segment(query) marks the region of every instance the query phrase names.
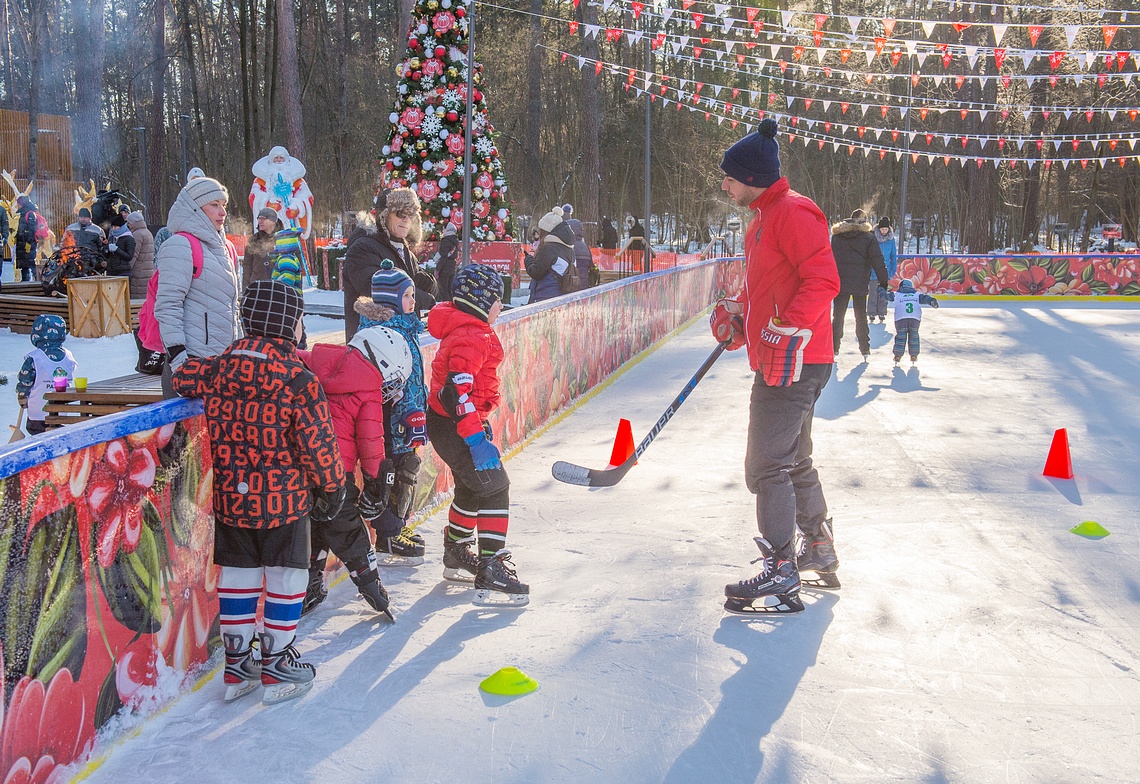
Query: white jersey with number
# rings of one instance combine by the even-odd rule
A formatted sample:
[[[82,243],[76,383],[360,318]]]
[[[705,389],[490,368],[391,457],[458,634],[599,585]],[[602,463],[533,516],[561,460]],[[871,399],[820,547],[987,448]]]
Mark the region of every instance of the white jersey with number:
[[[902,292],[896,291],[894,294],[893,306],[894,304],[894,320],[897,321],[908,318],[912,318],[921,320],[922,316],[922,307],[919,299],[920,295],[918,292]]]
[[[40,421],[45,419],[44,405],[46,401],[44,395],[48,392],[54,391],[53,378],[57,375],[65,376],[69,382],[73,379],[78,364],[69,350],[63,348],[64,358],[59,361],[51,360],[42,349],[37,348],[27,354],[25,358],[31,358],[34,364],[36,376],[32,387],[27,396],[28,419]]]

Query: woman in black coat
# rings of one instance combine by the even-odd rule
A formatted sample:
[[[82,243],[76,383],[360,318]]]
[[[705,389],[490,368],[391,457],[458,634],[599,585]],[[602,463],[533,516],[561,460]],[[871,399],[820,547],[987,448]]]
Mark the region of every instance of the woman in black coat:
[[[343,268],[342,285],[344,293],[346,342],[352,339],[359,326],[359,315],[352,306],[360,296],[371,298],[371,279],[385,258],[391,260],[395,267],[406,272],[416,285],[416,312],[430,309],[435,303],[435,282],[432,276],[420,270],[413,249],[418,246],[422,235],[420,202],[415,192],[408,188],[396,188],[382,192],[377,199],[375,225],[365,215],[349,237]]]
[[[834,351],[838,354],[844,328],[844,323],[849,299],[853,303],[856,322],[856,335],[860,351],[866,361],[870,354],[870,345],[866,306],[871,270],[875,271],[878,280],[885,281],[889,280],[881,251],[872,231],[871,224],[863,211],[856,209],[851,217],[832,226],[831,244],[840,278],[840,291],[833,303],[833,316],[832,323]]]
[[[574,260],[574,237],[571,227],[563,218],[563,209],[556,207],[541,218],[538,225],[541,237],[539,245],[533,257],[527,257],[526,270],[531,279],[529,304],[554,298],[577,289],[577,278]]]
[[[449,222],[445,227],[438,248],[438,259],[435,272],[437,298],[441,301],[451,300],[452,290],[452,285],[459,261],[460,240],[454,225]]]

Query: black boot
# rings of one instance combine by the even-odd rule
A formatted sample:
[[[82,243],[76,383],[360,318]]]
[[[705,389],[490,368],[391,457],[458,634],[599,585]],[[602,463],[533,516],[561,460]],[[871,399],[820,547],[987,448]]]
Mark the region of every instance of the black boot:
[[[452,539],[445,529],[444,536],[444,548],[443,559],[444,571],[443,575],[445,579],[463,582],[472,582],[479,570],[479,562],[471,551],[470,546],[473,541],[473,536],[457,541]]]
[[[803,611],[804,605],[798,596],[800,589],[800,580],[795,559],[777,555],[772,546],[763,537],[754,537],[755,541],[762,554],[753,563],[762,562],[761,572],[750,579],[725,586],[725,609],[735,614],[776,613],[791,613]],[[776,597],[776,604],[765,604],[764,600],[770,596]],[[754,604],[759,599],[761,604]]]
[[[394,618],[389,609],[389,597],[381,582],[377,568],[373,565],[369,564],[367,568],[361,571],[350,571],[350,577],[357,587],[360,594],[373,609],[385,615],[394,622]]]
[[[309,579],[302,607],[302,617],[308,614],[327,598],[327,589],[324,582],[324,571],[326,563],[325,557],[311,561],[309,569]]]
[[[480,606],[491,606],[522,607],[529,602],[529,586],[519,581],[507,550],[501,550],[493,555],[480,557],[478,573],[475,579],[476,594],[473,603]]]
[[[818,588],[839,588],[841,585],[836,575],[840,563],[835,552],[830,518],[822,523],[818,534],[804,534],[797,547],[796,560],[798,571],[813,571],[819,576],[815,579],[802,579],[803,584]]]

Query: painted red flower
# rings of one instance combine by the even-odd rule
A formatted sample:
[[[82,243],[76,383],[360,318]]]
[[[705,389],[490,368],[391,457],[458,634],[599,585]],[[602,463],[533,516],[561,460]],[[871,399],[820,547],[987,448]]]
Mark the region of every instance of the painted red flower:
[[[456,22],[455,16],[451,13],[447,11],[441,11],[433,17],[433,27],[436,33],[441,35],[446,33],[452,29]]]
[[[393,153],[398,153],[402,149],[403,143],[403,137],[397,134],[391,141],[390,148]]]
[[[115,676],[116,689],[123,704],[136,710],[146,701],[148,695],[153,695],[153,690],[158,681],[160,656],[151,636],[144,636],[133,643],[124,651],[116,663]]]
[[[439,195],[440,189],[437,183],[433,180],[423,180],[418,183],[418,192],[422,201],[432,201]]]
[[[46,784],[62,780],[63,769],[86,753],[93,738],[93,723],[87,715],[83,692],[75,683],[69,670],[64,668],[57,671],[46,688],[42,681],[25,676],[16,683],[6,709],[0,693],[0,779],[6,784]],[[0,678],[3,674],[3,651],[0,647]]]
[[[1136,261],[1130,259],[1116,263],[1106,261],[1095,265],[1094,279],[1107,284],[1111,290],[1117,290],[1130,283],[1137,282],[1140,268]]]
[[[456,162],[453,158],[448,158],[436,163],[434,169],[435,173],[442,177],[447,177],[456,169]]]
[[[424,61],[421,69],[424,75],[434,77],[442,75],[444,68],[440,60],[434,58],[430,58]]]
[[[456,133],[449,135],[445,143],[448,151],[454,155],[458,155],[464,152],[464,139],[462,134]]]
[[[415,106],[411,106],[404,110],[400,118],[400,123],[410,129],[414,129],[419,128],[422,123],[425,116],[423,110]]]
[[[1056,279],[1043,268],[1038,266],[1031,266],[1028,270],[1019,272],[1017,276],[1017,289],[1019,293],[1034,295],[1040,294],[1055,284]]]
[[[494,184],[493,178],[489,172],[483,171],[478,176],[476,179],[476,185],[485,189],[491,189]]]
[[[910,278],[916,290],[922,292],[936,290],[941,281],[941,276],[938,271],[931,266],[929,259],[920,257],[900,260],[898,268],[898,278]]]
[[[87,497],[93,518],[97,521],[98,561],[103,568],[109,568],[120,547],[126,552],[134,552],[138,544],[143,524],[141,502],[154,483],[158,461],[152,444],[131,449],[122,438],[109,443],[103,460],[92,467],[87,487]]]
[[[490,211],[489,203],[485,199],[476,202],[472,209],[472,214],[476,217],[481,219],[486,217]]]

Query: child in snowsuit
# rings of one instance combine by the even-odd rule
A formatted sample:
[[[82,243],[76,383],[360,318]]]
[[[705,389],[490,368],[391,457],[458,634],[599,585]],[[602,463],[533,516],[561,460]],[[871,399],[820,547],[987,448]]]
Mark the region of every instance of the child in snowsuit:
[[[497,271],[476,263],[460,269],[454,280],[452,302],[439,304],[428,315],[428,331],[440,341],[432,366],[427,431],[434,449],[455,474],[455,490],[444,538],[444,577],[448,579],[474,579],[477,605],[498,604],[521,607],[528,601],[529,587],[518,581],[505,546],[509,517],[509,479],[502,465],[487,418],[500,402],[498,368],[504,357],[503,348],[492,327],[502,308],[503,283]],[[469,550],[478,528],[478,558]]]
[[[274,235],[274,250],[270,252],[271,266],[270,279],[280,281],[302,291],[302,273],[303,269],[302,256],[303,252],[300,242],[301,229],[283,229]],[[307,337],[302,323],[302,333],[297,347],[305,349],[307,345]]]
[[[61,316],[54,315],[39,315],[34,321],[30,339],[34,349],[26,355],[18,375],[16,393],[25,395],[27,399],[28,420],[26,427],[28,434],[38,434],[46,431],[44,404],[46,393],[54,390],[54,379],[59,376],[71,381],[77,368],[77,363],[70,351],[63,347],[67,332],[66,324]]]
[[[902,279],[897,292],[886,292],[886,299],[894,303],[894,319],[896,334],[893,350],[895,364],[900,361],[909,341],[909,353],[912,362],[916,362],[920,351],[919,329],[922,316],[922,305],[929,305],[936,309],[940,307],[937,299],[932,296],[918,293],[910,279]]]
[[[338,514],[325,524],[311,526],[312,556],[309,567],[309,581],[302,615],[308,613],[327,597],[324,573],[330,549],[344,563],[363,598],[375,609],[391,617],[388,594],[381,583],[368,531],[362,520],[362,513],[369,520],[378,513],[383,484],[385,449],[384,403],[387,397],[400,394],[411,368],[411,357],[403,337],[382,327],[358,330],[348,346],[317,343],[311,351],[299,351],[298,355],[319,380],[327,398],[346,476],[352,477],[359,461],[363,480],[363,493],[352,480],[346,483],[346,498]]]
[[[172,373],[173,391],[182,396],[203,398],[214,466],[213,501],[215,521],[214,562],[221,567],[218,582],[221,628],[226,657],[225,676],[227,702],[265,685],[264,703],[271,704],[302,695],[311,688],[316,668],[300,660],[293,644],[305,594],[310,556],[310,523],[325,524],[338,512],[345,496],[345,474],[322,386],[295,354],[304,304],[299,291],[278,281],[255,281],[240,302],[244,335],[217,356],[189,359]],[[264,629],[260,634],[260,661],[252,650],[258,600],[265,593]]]
[[[417,565],[423,563],[425,541],[406,523],[411,513],[417,479],[421,461],[416,450],[427,443],[426,420],[425,414],[427,391],[424,379],[423,359],[417,338],[425,329],[415,310],[415,289],[413,280],[386,258],[371,279],[371,299],[360,297],[354,305],[362,328],[382,326],[403,335],[411,354],[412,368],[405,384],[402,397],[385,403],[385,450],[387,457],[380,476],[387,481],[387,490],[380,496],[381,510],[369,523],[376,531],[376,551],[387,555],[381,562],[387,565]]]

